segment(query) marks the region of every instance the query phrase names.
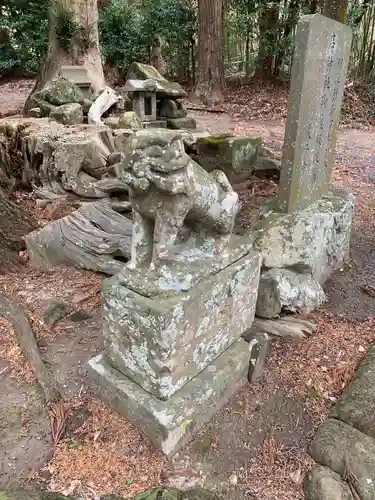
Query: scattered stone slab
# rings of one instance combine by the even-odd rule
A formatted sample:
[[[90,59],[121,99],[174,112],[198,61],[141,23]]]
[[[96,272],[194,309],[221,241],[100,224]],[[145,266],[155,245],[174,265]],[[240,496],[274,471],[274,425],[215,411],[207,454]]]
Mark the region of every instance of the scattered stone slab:
[[[123,113],[123,114],[120,118],[119,122],[118,123],[118,128],[123,129],[130,129],[134,130],[141,129],[142,127],[142,122],[134,111],[127,111]]]
[[[341,476],[330,469],[326,467],[317,466],[307,473],[304,482],[304,492],[306,500],[355,500],[347,483],[342,480]]]
[[[315,461],[322,465],[327,466],[342,477],[349,473],[355,478],[355,482],[354,486],[361,500],[373,500],[375,497],[375,440],[350,426],[345,423],[335,419],[329,418],[318,430],[309,448],[309,453]]]
[[[288,269],[272,268],[261,273],[256,311],[256,315],[263,318],[275,318],[283,311],[302,313],[309,313],[325,302],[326,296],[320,283],[309,274],[295,272]]]
[[[84,104],[84,96],[79,87],[65,78],[60,77],[46,83],[41,92],[41,98],[51,104],[57,106],[59,106],[70,103],[75,103]]]
[[[268,352],[269,338],[267,333],[260,332],[255,334],[252,338],[248,340],[250,349],[250,359],[248,377],[250,382],[255,382],[259,380],[262,375],[265,362]]]
[[[261,138],[237,137],[230,135],[215,135],[207,137],[201,137],[197,139],[197,148],[198,160],[204,169],[210,172],[216,169],[222,170],[227,176],[230,182],[235,184],[243,181],[247,179],[252,175],[254,166],[261,146]]]
[[[254,248],[262,253],[263,261],[263,278],[260,290],[258,308],[259,315],[269,318],[277,316],[280,312],[280,307],[301,312],[307,312],[320,305],[324,299],[323,291],[319,286],[325,282],[334,270],[338,269],[343,265],[349,254],[351,227],[354,210],[354,196],[337,189],[332,189],[318,201],[303,210],[288,214],[279,213],[277,201],[273,199],[265,205],[255,226],[246,236],[254,239]]]
[[[55,324],[69,314],[69,305],[60,302],[55,299],[49,299],[46,309],[43,313],[42,318],[44,323],[52,325]]]
[[[157,447],[161,449],[166,456],[171,456],[196,433],[237,390],[247,383],[249,364],[249,346],[244,340],[240,339],[213,361],[201,372],[177,392],[167,401],[162,401],[151,394],[130,379],[121,375],[101,354],[89,361],[90,372],[98,384],[98,394],[103,401],[115,408],[122,415],[145,433]]]
[[[26,236],[26,245],[31,263],[37,266],[46,268],[65,264],[100,272],[111,275],[118,273],[130,257],[132,226],[131,220],[113,210],[108,199],[98,202],[86,203],[72,214],[51,223],[40,229],[33,232]]]
[[[65,104],[57,107],[49,114],[50,118],[56,120],[56,121],[65,125],[75,125],[83,123],[83,113],[82,106],[77,103],[71,103],[69,104]]]
[[[336,418],[352,426],[367,435],[375,439],[375,343],[369,346],[368,352],[365,358],[360,364],[355,374],[353,379],[343,392],[340,400],[333,409],[330,415],[332,418]]]

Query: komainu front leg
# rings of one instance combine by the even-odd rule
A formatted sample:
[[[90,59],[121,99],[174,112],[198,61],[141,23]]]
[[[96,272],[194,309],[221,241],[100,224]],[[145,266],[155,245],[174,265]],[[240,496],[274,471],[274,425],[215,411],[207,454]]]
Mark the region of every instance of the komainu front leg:
[[[150,266],[152,255],[154,226],[153,221],[145,217],[133,208],[132,242],[131,259],[127,267],[130,269],[140,269]]]
[[[152,266],[155,266],[158,261],[175,245],[180,229],[184,222],[187,211],[181,211],[178,213],[173,213],[169,212],[159,212],[156,217],[154,235],[154,245],[152,259]]]

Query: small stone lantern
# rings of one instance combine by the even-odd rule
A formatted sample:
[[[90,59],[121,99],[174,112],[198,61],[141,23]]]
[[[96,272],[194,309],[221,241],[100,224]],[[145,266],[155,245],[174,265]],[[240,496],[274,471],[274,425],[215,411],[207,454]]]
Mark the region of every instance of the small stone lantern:
[[[151,122],[156,121],[157,110],[156,105],[156,97],[157,83],[150,79],[148,80],[128,80],[125,85],[124,91],[132,93],[133,106],[133,110],[142,122]]]

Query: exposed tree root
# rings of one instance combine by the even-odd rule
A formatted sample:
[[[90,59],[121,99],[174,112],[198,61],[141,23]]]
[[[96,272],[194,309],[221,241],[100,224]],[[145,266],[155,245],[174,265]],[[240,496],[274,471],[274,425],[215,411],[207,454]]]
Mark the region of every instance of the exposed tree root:
[[[311,322],[303,320],[297,317],[290,316],[286,316],[281,318],[273,320],[269,319],[263,319],[256,317],[254,320],[251,330],[253,332],[263,332],[290,340],[297,340],[304,339],[312,334],[316,329],[316,325]]]
[[[26,358],[30,364],[35,374],[37,380],[43,390],[46,403],[50,405],[59,401],[62,397],[56,381],[51,373],[44,363],[40,354],[34,334],[27,318],[21,307],[13,301],[0,294],[0,315],[9,321],[13,326],[18,339],[19,344]]]

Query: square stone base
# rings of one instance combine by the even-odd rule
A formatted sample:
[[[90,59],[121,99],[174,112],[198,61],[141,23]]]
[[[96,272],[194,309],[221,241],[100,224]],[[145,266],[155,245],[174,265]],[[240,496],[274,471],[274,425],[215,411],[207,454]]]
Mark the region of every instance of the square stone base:
[[[167,121],[163,120],[154,120],[152,121],[146,121],[142,122],[143,128],[147,129],[150,128],[167,128]]]
[[[250,357],[249,345],[242,339],[237,341],[167,401],[160,400],[114,369],[108,363],[103,355],[99,355],[89,361],[89,371],[93,376],[98,385],[98,396],[107,404],[132,423],[150,439],[156,447],[161,449],[163,453],[169,457],[175,453],[195,435],[200,428],[219,410],[238,389],[247,383]]]

